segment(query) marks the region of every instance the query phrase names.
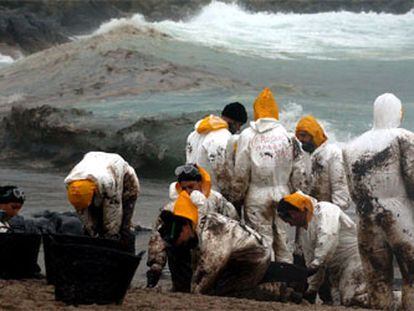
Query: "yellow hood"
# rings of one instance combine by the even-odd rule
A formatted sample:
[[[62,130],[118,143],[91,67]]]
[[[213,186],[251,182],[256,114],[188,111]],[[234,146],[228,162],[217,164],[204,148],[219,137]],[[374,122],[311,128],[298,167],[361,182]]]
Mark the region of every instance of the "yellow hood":
[[[299,131],[303,131],[307,133],[311,136],[312,136],[314,144],[318,147],[322,144],[327,140],[327,137],[322,127],[321,126],[313,116],[309,115],[304,117],[298,122],[298,123],[296,127],[296,135]]]
[[[190,197],[187,192],[183,191],[179,194],[179,195],[174,205],[173,212],[174,215],[182,217],[188,219],[192,222],[194,228],[195,227],[196,227],[198,223],[198,210],[196,205],[192,202]]]
[[[208,172],[200,166],[198,164],[197,167],[200,173],[202,178],[201,183],[202,183],[201,188],[201,192],[208,198],[211,192],[211,178]],[[178,194],[179,194],[183,191],[179,183],[177,181],[176,185],[176,189]]]
[[[272,93],[269,88],[265,88],[259,95],[256,99],[254,103],[254,119],[257,120],[261,118],[270,118],[279,119],[279,114],[277,102],[276,102]]]
[[[219,117],[218,116],[210,115],[201,120],[197,126],[196,131],[200,134],[204,134],[221,129],[227,129],[228,125],[226,121]]]
[[[67,196],[70,203],[74,206],[76,210],[81,210],[89,207],[92,202],[96,187],[95,183],[93,181],[86,179],[81,180],[77,180],[70,183],[67,188]]]
[[[292,194],[288,195],[287,195],[283,198],[286,202],[294,206],[299,210],[303,212],[306,212],[306,219],[308,224],[312,219],[314,210],[314,206],[312,202],[312,199],[308,196],[299,191],[296,192]]]

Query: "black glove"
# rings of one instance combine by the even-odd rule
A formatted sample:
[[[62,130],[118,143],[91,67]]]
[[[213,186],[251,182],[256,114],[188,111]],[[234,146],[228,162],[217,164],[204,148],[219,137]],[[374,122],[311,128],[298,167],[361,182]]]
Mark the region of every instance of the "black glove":
[[[317,268],[307,268],[307,277],[308,277],[312,276],[318,272],[319,268],[320,267],[315,267]]]
[[[303,298],[312,304],[314,304],[316,302],[317,292],[313,291],[307,291],[303,296]]]
[[[152,288],[156,286],[159,280],[161,275],[161,271],[154,270],[150,269],[151,270],[148,270],[146,274],[147,278],[147,288]]]

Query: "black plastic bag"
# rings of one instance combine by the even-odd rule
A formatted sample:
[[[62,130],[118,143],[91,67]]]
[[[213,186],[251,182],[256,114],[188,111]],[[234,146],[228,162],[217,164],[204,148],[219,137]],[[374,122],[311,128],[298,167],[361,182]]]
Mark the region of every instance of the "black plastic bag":
[[[41,239],[41,236],[36,234],[12,233],[0,233],[0,278],[5,279],[14,279],[35,278],[39,278],[40,268],[37,263]]]

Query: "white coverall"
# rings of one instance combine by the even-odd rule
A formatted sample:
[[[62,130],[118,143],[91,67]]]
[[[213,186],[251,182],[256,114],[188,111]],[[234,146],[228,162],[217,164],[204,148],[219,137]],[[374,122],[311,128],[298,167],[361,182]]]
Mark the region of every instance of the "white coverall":
[[[187,139],[186,152],[186,163],[193,163],[198,165],[205,169],[210,174],[212,189],[218,191],[220,190],[220,180],[216,177],[223,174],[225,159],[225,153],[228,139],[232,136],[227,128],[223,128],[214,130],[214,129],[206,133],[198,133],[197,129],[203,120],[201,120],[196,123],[194,131],[190,133]]]
[[[102,223],[91,214],[90,208],[85,209],[80,212],[79,216],[88,234],[94,237],[100,235],[98,228],[102,225],[103,237],[113,238],[119,236],[122,230],[130,230],[130,222],[133,215],[135,202],[140,192],[140,185],[135,171],[122,157],[117,154],[101,152],[89,152],[84,157],[72,170],[65,180],[65,184],[67,185],[76,180],[87,179],[93,181],[97,187],[92,204],[95,207],[102,209]]]
[[[345,161],[350,179],[350,190],[359,216],[358,235],[359,246],[363,265],[366,275],[372,308],[393,309],[393,254],[396,258],[403,278],[402,299],[402,305],[405,310],[414,310],[414,133],[399,128],[402,116],[402,109],[400,100],[392,94],[387,93],[378,97],[374,103],[374,124],[373,129],[366,132],[349,143],[344,150]]]
[[[313,217],[308,225],[308,229],[298,228],[298,235],[297,246],[303,253],[308,268],[319,268],[318,272],[308,279],[309,286],[308,290],[317,292],[324,281],[325,272],[329,270],[329,277],[331,285],[331,290],[334,301],[337,305],[341,304],[347,306],[355,305],[362,306],[368,306],[368,300],[365,280],[363,273],[362,265],[358,249],[357,232],[355,223],[337,206],[328,202],[322,202],[316,203],[316,200],[312,199],[315,204]]]
[[[341,149],[337,146],[326,141],[321,145],[311,154],[310,185],[310,195],[320,201],[324,201],[331,202],[339,207],[343,210],[346,210],[350,206],[351,201],[345,169],[345,166]]]
[[[239,137],[236,155],[232,197],[231,202],[238,202],[244,199],[244,214],[246,223],[258,232],[263,235],[270,248],[273,248],[272,260],[291,263],[293,258],[287,247],[286,224],[278,217],[272,204],[279,201],[286,195],[298,190],[307,191],[308,184],[303,152],[299,143],[293,135],[289,134],[276,118],[262,118],[250,123],[250,127],[244,130]]]

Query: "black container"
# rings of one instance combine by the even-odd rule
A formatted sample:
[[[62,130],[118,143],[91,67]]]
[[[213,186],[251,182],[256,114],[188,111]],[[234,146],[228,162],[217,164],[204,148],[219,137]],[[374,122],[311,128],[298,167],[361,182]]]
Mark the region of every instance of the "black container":
[[[121,304],[141,259],[142,253],[136,256],[118,249],[111,240],[95,239],[87,237],[76,237],[72,240],[72,236],[66,238],[62,236],[50,236],[45,238],[45,259],[48,258],[49,266],[54,270],[53,280],[55,287],[55,299],[70,304],[76,305],[81,304],[109,304],[114,303]],[[65,243],[60,243],[59,239],[65,240]],[[84,243],[76,243],[80,241]]]
[[[56,262],[51,255],[50,247],[51,243],[64,244],[89,245],[100,247],[105,247],[116,250],[123,251],[124,247],[117,241],[113,240],[98,238],[91,238],[87,236],[68,235],[58,234],[51,235],[43,235],[44,256],[45,260],[45,266],[47,282],[52,285],[55,284],[55,279],[56,271],[60,271],[56,267]]]
[[[14,279],[35,278],[39,277],[40,268],[37,263],[41,239],[41,235],[18,233],[0,233],[0,278],[5,279]]]

